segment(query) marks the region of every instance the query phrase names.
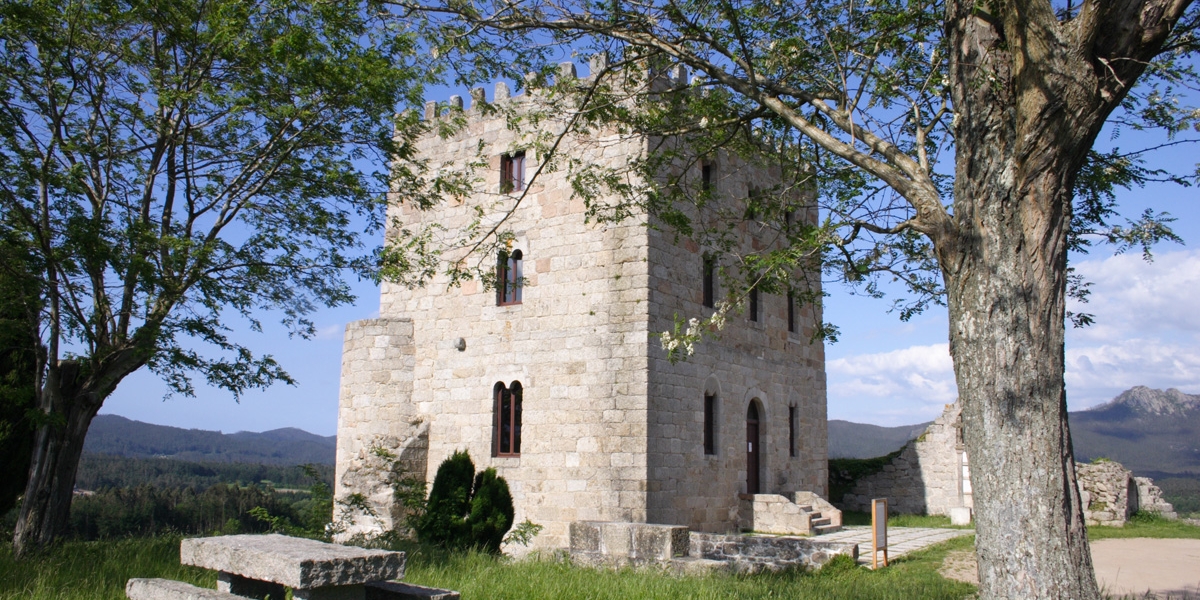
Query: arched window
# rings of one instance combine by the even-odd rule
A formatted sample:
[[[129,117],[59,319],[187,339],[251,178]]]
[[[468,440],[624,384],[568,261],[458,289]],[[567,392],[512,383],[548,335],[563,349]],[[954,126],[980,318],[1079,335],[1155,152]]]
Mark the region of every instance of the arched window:
[[[521,151],[510,154],[501,155],[501,193],[508,193],[521,191],[525,189],[525,151]]]
[[[501,382],[497,382],[494,387],[494,432],[495,443],[493,447],[493,456],[519,456],[521,443],[522,395],[522,387],[519,381],[514,381],[507,387]]]
[[[523,271],[523,255],[520,249],[509,252],[501,251],[498,256],[496,290],[497,288],[497,306],[517,304],[522,303]]]

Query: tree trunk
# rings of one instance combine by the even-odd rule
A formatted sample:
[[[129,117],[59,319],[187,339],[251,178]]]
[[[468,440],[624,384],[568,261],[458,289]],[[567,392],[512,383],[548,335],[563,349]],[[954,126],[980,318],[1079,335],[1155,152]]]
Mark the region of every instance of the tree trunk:
[[[980,204],[997,210],[981,210],[978,243],[960,264],[960,272],[949,280],[950,338],[958,389],[963,402],[964,439],[971,462],[971,480],[974,491],[981,598],[1095,598],[1099,597],[1087,541],[1068,428],[1064,380],[1064,317],[1065,237],[1057,231],[1047,232],[1023,210],[1033,192],[1025,191],[1013,197],[981,199]],[[1065,216],[1057,215],[1051,230],[1062,229]]]
[[[955,233],[936,242],[948,294],[950,345],[960,397],[963,401],[964,441],[971,460],[971,480],[974,491],[981,598],[1037,598],[1086,599],[1099,598],[1077,485],[1066,408],[1064,344],[1067,251],[1075,179],[1107,114],[1093,68],[1072,51],[1048,3],[1011,3],[988,4],[948,2],[954,102],[956,111]]]
[[[57,367],[49,370],[42,392],[41,403],[49,418],[37,431],[27,483],[14,534],[14,554],[19,558],[47,547],[66,531],[77,470],[88,428],[102,404],[97,395],[78,385],[79,363],[72,361],[61,361]]]

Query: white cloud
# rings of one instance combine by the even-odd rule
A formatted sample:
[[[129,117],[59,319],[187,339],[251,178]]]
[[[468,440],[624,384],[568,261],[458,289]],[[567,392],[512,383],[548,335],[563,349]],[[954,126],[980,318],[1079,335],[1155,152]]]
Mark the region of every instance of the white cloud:
[[[329,325],[316,327],[314,338],[316,340],[332,340],[334,339],[341,340],[344,335],[346,325],[342,323],[337,323]]]
[[[1087,304],[1069,303],[1069,310],[1094,314],[1097,322],[1093,326],[1069,331],[1069,346],[1075,343],[1111,343],[1123,338],[1166,337],[1176,339],[1183,335],[1190,344],[1200,339],[1200,259],[1200,250],[1160,253],[1149,264],[1138,254],[1127,254],[1079,262],[1073,265],[1078,273],[1093,284],[1090,300]]]
[[[827,361],[830,418],[893,425],[909,424],[933,418],[941,412],[943,405],[954,401],[957,395],[952,366],[947,343],[909,347],[880,353],[854,355]]]
[[[1200,348],[1194,345],[1181,345],[1166,343],[1159,339],[1138,339],[1116,340],[1112,343],[1067,348],[1066,357],[1066,381],[1069,407],[1074,411],[1106,402],[1125,390],[1137,385],[1145,385],[1153,388],[1164,389],[1174,387],[1190,393],[1200,390]]]

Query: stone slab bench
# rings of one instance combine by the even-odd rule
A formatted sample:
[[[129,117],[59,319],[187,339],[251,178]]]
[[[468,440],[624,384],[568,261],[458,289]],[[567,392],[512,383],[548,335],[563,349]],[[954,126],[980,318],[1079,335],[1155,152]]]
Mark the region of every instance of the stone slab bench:
[[[230,593],[208,588],[202,588],[178,581],[163,579],[147,579],[135,578],[127,580],[126,589],[126,596],[131,600],[244,600],[244,597],[234,595]]]
[[[354,586],[404,577],[405,557],[404,553],[336,545],[308,539],[271,534],[267,535],[237,535],[187,539],[181,542],[181,563],[213,570],[242,578],[278,584],[297,590],[305,590],[333,586]]]
[[[400,582],[389,581],[366,584],[365,589],[366,593],[365,600],[460,600],[460,594],[455,591],[421,586]]]

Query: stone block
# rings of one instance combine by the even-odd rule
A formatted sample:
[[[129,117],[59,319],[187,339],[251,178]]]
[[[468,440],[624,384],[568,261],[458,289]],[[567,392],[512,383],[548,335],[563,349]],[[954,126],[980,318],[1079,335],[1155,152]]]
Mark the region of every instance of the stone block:
[[[212,589],[198,587],[182,582],[164,579],[153,579],[135,578],[128,580],[125,588],[127,597],[131,600],[244,600],[245,596],[237,596],[233,594]]]
[[[949,509],[949,516],[952,525],[959,526],[965,526],[970,525],[972,518],[972,512],[970,508],[964,507],[953,507]]]
[[[403,578],[405,566],[405,553],[342,546],[301,538],[271,534],[267,535],[239,535],[188,539],[182,540],[180,555],[183,564],[216,570],[250,579],[277,583],[300,591],[335,585],[346,586]]]
[[[366,593],[365,600],[460,600],[460,592],[449,590],[415,585],[397,581],[385,581],[366,585]]]
[[[600,552],[600,523],[596,522],[582,522],[578,521],[570,523],[569,532],[569,549],[572,553],[579,552]]]

